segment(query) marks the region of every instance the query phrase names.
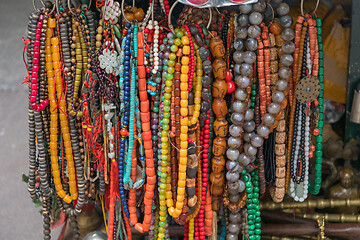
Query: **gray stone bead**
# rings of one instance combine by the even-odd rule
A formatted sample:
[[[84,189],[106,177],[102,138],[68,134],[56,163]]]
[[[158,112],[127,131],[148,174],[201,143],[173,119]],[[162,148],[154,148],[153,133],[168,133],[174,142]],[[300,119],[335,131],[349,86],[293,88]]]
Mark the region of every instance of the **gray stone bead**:
[[[281,79],[277,81],[275,85],[278,91],[284,91],[288,89],[288,82],[286,80],[282,79]]]
[[[256,38],[255,39],[260,36],[261,32],[261,30],[259,26],[255,25],[251,25],[248,29],[248,36],[252,38]]]
[[[241,70],[240,70],[242,75],[247,76],[249,76],[251,73],[252,75],[253,69],[252,65],[251,65],[244,63],[242,64],[241,65]]]
[[[232,104],[232,109],[234,112],[241,113],[245,112],[246,108],[247,107],[245,102],[237,100],[235,100]]]
[[[232,136],[228,138],[228,145],[230,148],[234,148],[236,149],[240,147],[241,145],[241,139],[240,137],[236,137]]]
[[[288,54],[292,54],[295,50],[295,44],[291,41],[285,41],[282,46],[282,49],[284,53]]]
[[[247,133],[254,131],[255,127],[255,123],[252,119],[251,121],[248,121],[244,122],[244,128],[245,132],[249,132]]]
[[[239,15],[237,20],[239,25],[239,26],[244,27],[248,25],[249,23],[249,16],[245,14],[240,14],[242,15]]]
[[[280,3],[277,8],[277,10],[276,8],[278,14],[282,16],[287,15],[289,13],[290,9],[288,4],[284,3]]]
[[[250,83],[250,79],[248,77],[241,75],[237,77],[236,76],[235,82],[239,88],[243,88],[244,89],[248,87]]]
[[[241,13],[246,14],[250,13],[252,10],[252,4],[241,4],[240,6],[239,4],[239,9]]]
[[[267,7],[266,3],[265,2],[260,0],[261,1],[259,1],[253,5],[253,6],[254,11],[261,12],[259,13],[264,13],[266,11]]]
[[[239,163],[242,167],[246,167],[251,161],[250,157],[248,157],[245,153],[241,153],[239,156],[238,161],[239,159]]]
[[[264,139],[260,136],[256,134],[254,136],[253,135],[251,139],[251,143],[254,147],[258,147],[257,148],[263,145],[264,141]]]
[[[295,35],[294,30],[293,32],[292,28],[285,28],[284,30],[283,28],[282,34],[281,32],[282,38],[286,41],[292,41],[294,39]]]
[[[240,232],[240,226],[241,225],[237,224],[230,223],[228,226],[228,230],[230,233],[231,234],[238,235]],[[240,199],[240,195],[238,195],[239,197]]]
[[[243,58],[245,62],[245,63],[249,64],[253,64],[256,60],[256,53],[252,51],[246,51],[244,54]]]
[[[251,156],[255,156],[257,152],[257,148],[256,148],[249,143],[245,143],[244,146],[244,150],[245,154]]]
[[[280,102],[284,101],[285,97],[285,94],[282,92],[280,91],[276,91],[272,93],[272,98],[273,102],[278,103],[282,103]]]
[[[245,115],[244,120],[247,121],[251,121],[254,117],[254,113],[252,109],[247,109]]]
[[[275,122],[275,117],[272,115],[268,113],[266,113],[263,117],[263,121],[265,125],[269,127],[272,126]]]
[[[258,25],[263,21],[263,17],[261,13],[257,12],[252,12],[249,16],[249,22],[253,25]]]
[[[281,17],[279,22],[282,27],[284,28],[288,28],[292,26],[293,22],[292,17],[288,15],[283,16]]]
[[[246,28],[242,27],[238,27],[235,31],[235,37],[239,39],[245,39],[247,38],[248,30]]]
[[[233,46],[235,50],[240,51],[244,49],[245,44],[243,40],[239,38],[236,38],[234,41]]]
[[[239,137],[244,131],[242,127],[238,125],[233,124],[233,125],[230,126],[229,129],[230,134],[234,137]]]
[[[243,57],[244,53],[243,51],[235,51],[233,54],[233,59],[236,64],[240,64],[244,62],[244,61]]]
[[[228,159],[233,161],[237,160],[237,159],[239,155],[240,154],[238,150],[233,148],[228,148],[226,152],[226,155]]]
[[[244,101],[247,99],[248,95],[247,91],[245,89],[241,88],[237,88],[234,95],[237,100]]]
[[[268,108],[268,112],[273,115],[275,116],[275,115],[279,114],[281,110],[281,106],[277,103],[272,102],[272,103],[269,104]]]
[[[239,164],[238,162],[234,160],[235,161],[227,161],[226,163],[226,167],[229,172],[238,172],[239,168]]]
[[[292,64],[294,60],[292,55],[290,54],[283,54],[280,59],[281,64],[287,67],[290,67]]]
[[[258,47],[258,41],[256,39],[252,38],[248,38],[247,40],[246,38],[245,45],[246,49],[250,51],[256,51]]]
[[[226,176],[227,181],[232,182],[236,182],[238,181],[240,176],[238,172],[228,172],[227,171]]]
[[[234,112],[236,113],[232,113],[231,118],[231,120],[234,124],[239,125],[243,122],[244,118],[244,115],[242,113],[238,113]]]
[[[241,214],[237,213],[236,214],[234,213],[230,213],[229,216],[229,221],[233,223],[240,223],[242,218],[241,219]]]
[[[279,77],[285,79],[287,79],[291,77],[292,73],[291,69],[288,67],[281,67],[279,70]]]

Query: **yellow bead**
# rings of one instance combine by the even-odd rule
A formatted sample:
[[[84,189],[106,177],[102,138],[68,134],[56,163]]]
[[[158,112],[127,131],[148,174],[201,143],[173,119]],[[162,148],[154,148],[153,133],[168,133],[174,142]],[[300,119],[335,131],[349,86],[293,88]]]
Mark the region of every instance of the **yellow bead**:
[[[182,141],[186,141],[188,137],[189,136],[185,133],[180,133],[180,140]]]
[[[194,110],[195,111],[200,111],[201,107],[201,106],[202,105],[199,104],[195,105]]]
[[[189,55],[191,50],[190,47],[191,46],[183,46],[183,54],[185,55]]]
[[[184,66],[184,64],[181,68],[181,73],[184,74],[188,74],[189,70],[189,66]]]
[[[180,99],[183,99],[187,101],[188,101],[188,91],[187,90],[185,91],[181,91],[180,97],[182,98]]]
[[[197,123],[197,118],[195,116],[190,120],[190,124],[193,125]],[[198,116],[197,115],[197,117],[198,117]]]
[[[173,200],[174,199],[170,198],[168,199],[167,200],[167,207],[169,208],[173,207]]]
[[[173,216],[174,217],[175,212],[175,208],[173,207],[169,207],[168,209],[169,215]]]
[[[177,190],[177,194],[184,195],[185,193],[185,187],[178,187]]]
[[[61,190],[56,193],[59,195],[59,197],[64,198],[66,195],[65,191],[61,189]]]
[[[194,98],[194,103],[196,104],[200,104],[201,102],[201,98]]]
[[[59,43],[59,39],[57,37],[53,37],[52,39],[51,37],[51,44],[54,45],[58,45]]]
[[[181,74],[180,76],[180,80],[182,83],[185,82],[187,83],[188,81],[188,75],[186,74]],[[186,88],[185,90],[187,90],[187,85]],[[182,88],[181,90],[183,90]]]
[[[180,162],[180,166],[182,163],[182,165],[186,165],[187,163],[187,157],[181,157],[179,158]]]
[[[182,107],[180,110],[181,117],[182,116],[187,116],[188,114],[188,108],[186,108]]]
[[[180,130],[182,134],[183,133],[188,133],[188,126],[181,126]]]
[[[184,179],[185,181],[186,177],[186,172],[179,172],[178,175],[179,180],[180,179]]]
[[[184,179],[180,180],[178,182],[178,187],[185,187],[186,185],[186,180]]]
[[[187,150],[185,149],[180,149],[180,157],[186,157],[187,155]]]
[[[167,193],[166,191],[165,197],[166,195],[166,199],[171,199],[172,197],[172,192],[168,191]]]
[[[189,37],[187,36],[183,36],[181,39],[182,44],[185,45],[189,45],[190,43]]]
[[[181,82],[180,84],[180,88],[181,92],[186,91],[187,92],[188,87],[188,83],[184,82]]]
[[[172,217],[176,218],[179,217],[182,212],[182,209],[179,209],[175,208],[174,211],[174,216]]]
[[[184,65],[188,65],[189,63],[189,57],[185,56],[183,56],[181,60],[181,64]]]
[[[57,171],[53,171],[53,174],[54,178],[53,178],[55,186],[56,185],[61,184],[61,180],[59,176],[55,177],[55,173]],[[58,174],[56,174],[56,175],[60,175],[59,170],[58,172],[57,170]]]
[[[178,209],[182,209],[183,208],[183,204],[185,203],[178,201],[176,203],[176,208]]]
[[[72,199],[67,195],[62,199],[67,203],[71,203]]]
[[[197,120],[198,118],[200,113],[197,109],[197,111],[194,111],[193,117]],[[194,123],[192,124],[196,124],[197,121]]]
[[[188,118],[186,117],[180,119],[180,123],[183,127],[184,126],[188,124]]]
[[[188,142],[186,141],[180,141],[180,148],[187,149],[188,145]]]
[[[185,172],[187,167],[187,165],[185,164],[179,164],[178,168],[179,166],[178,171],[181,172]]]
[[[165,216],[166,215],[166,211],[159,210],[159,215],[161,216]]]
[[[188,100],[181,100],[180,102],[180,106],[184,108],[188,107]]]

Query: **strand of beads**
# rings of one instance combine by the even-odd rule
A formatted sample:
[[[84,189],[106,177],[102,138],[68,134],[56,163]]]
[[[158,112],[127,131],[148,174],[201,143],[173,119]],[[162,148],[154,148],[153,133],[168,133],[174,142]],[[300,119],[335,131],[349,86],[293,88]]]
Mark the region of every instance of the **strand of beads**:
[[[184,203],[185,191],[181,191],[179,191],[179,188],[183,188],[185,190],[186,178],[187,159],[188,139],[188,108],[187,110],[188,102],[188,85],[189,59],[188,55],[190,54],[190,39],[186,36],[182,36],[181,41],[183,46],[182,51],[183,55],[181,60],[182,66],[181,68],[180,85],[181,94],[180,107],[181,105],[180,112],[181,117],[180,122],[181,126],[180,131],[180,153],[179,162],[178,185],[176,207],[169,207],[168,211],[171,216],[175,218],[180,216]],[[176,35],[181,30],[177,29],[175,32]]]
[[[212,65],[213,69],[213,74],[216,79],[212,87],[212,94],[214,98],[212,106],[214,112],[216,116],[216,119],[214,123],[214,130],[216,137],[213,141],[212,154],[213,152],[212,165],[213,171],[210,175],[212,199],[212,207],[213,211],[218,211],[221,203],[221,196],[224,190],[223,186],[224,184],[224,176],[223,171],[225,163],[224,155],[226,148],[226,142],[225,138],[228,132],[228,125],[225,117],[228,112],[226,101],[223,99],[227,90],[225,79],[226,75],[226,64],[223,58],[225,54],[225,49],[220,36],[216,36],[210,39],[210,50],[214,58],[215,58]]]
[[[317,126],[313,131],[313,135],[316,136],[315,155],[316,159],[315,168],[315,184],[313,185],[309,184],[309,192],[314,195],[318,194],[320,190],[321,186],[322,164],[322,157],[323,153],[322,150],[322,146],[323,136],[322,138],[323,130],[323,114],[324,108],[323,104],[324,86],[324,62],[323,58],[324,54],[323,52],[322,35],[321,37],[322,30],[321,28],[322,24],[320,18],[316,18],[316,27],[318,50],[318,74],[317,76],[319,80],[320,84],[320,90],[319,95],[315,104],[319,110],[319,115],[318,119]]]

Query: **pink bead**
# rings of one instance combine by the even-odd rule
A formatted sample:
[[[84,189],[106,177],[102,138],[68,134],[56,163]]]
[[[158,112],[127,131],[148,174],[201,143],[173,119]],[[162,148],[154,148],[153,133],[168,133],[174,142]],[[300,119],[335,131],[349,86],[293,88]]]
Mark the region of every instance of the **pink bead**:
[[[37,110],[37,106],[36,102],[32,102],[34,103],[31,103],[31,107],[33,110]]]
[[[36,84],[31,84],[31,90],[37,90],[37,84],[35,83]]]
[[[207,187],[206,186],[209,184],[207,182],[203,182],[203,186]]]
[[[44,19],[44,15],[43,14],[39,16],[39,21],[43,21]]]
[[[38,76],[38,71],[33,71],[31,76],[32,78],[36,78],[37,80]]]
[[[35,96],[35,98],[37,94],[37,90],[31,90],[31,96]]]
[[[31,84],[37,84],[37,78],[31,78]]]
[[[39,52],[40,50],[40,46],[34,46],[34,52]]]
[[[32,68],[33,72],[35,71],[38,72],[39,70],[39,66],[33,66],[33,70]]]
[[[39,58],[33,58],[33,64],[35,64],[39,63]]]
[[[40,42],[41,44],[40,40],[35,40],[34,43],[35,46],[40,46]],[[34,54],[34,58],[36,53],[37,54],[39,55],[39,52],[35,52]]]
[[[36,95],[32,96],[30,96],[30,102],[32,103],[36,103]],[[33,108],[34,110],[37,108]]]

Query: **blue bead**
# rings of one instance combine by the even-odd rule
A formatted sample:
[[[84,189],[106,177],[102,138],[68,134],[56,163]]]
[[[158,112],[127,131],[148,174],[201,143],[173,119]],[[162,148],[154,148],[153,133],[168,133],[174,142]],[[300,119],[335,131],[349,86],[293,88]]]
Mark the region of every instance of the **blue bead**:
[[[121,198],[124,198],[125,196],[122,192],[120,195]]]
[[[124,70],[129,71],[130,69],[130,67],[126,65],[125,64]]]
[[[128,116],[124,116],[124,120],[128,121],[129,119],[129,117]]]
[[[130,61],[126,60],[124,61],[124,65],[130,65]]]
[[[124,59],[126,60],[130,60],[130,55],[129,57],[130,53],[126,55],[125,55]],[[126,51],[125,52],[126,54]]]
[[[120,157],[124,157],[124,152],[120,152]]]
[[[128,28],[132,27],[131,26],[131,25],[128,21],[126,24],[127,29]]]
[[[124,74],[128,76],[130,76],[130,71],[124,71]]]
[[[129,101],[129,97],[127,96],[125,96],[124,99],[125,101]]]
[[[132,33],[132,29],[131,28],[127,30],[128,34],[131,33]],[[128,23],[127,22],[127,24],[128,24]],[[129,25],[129,27],[130,27],[130,26]]]
[[[123,124],[127,126],[128,125],[128,121],[124,121]]]
[[[121,144],[122,143],[125,143],[125,139],[120,139]]]
[[[126,45],[125,48],[125,50],[130,50],[130,45]]]
[[[124,94],[125,96],[129,96],[131,94],[129,92],[125,92]]]

